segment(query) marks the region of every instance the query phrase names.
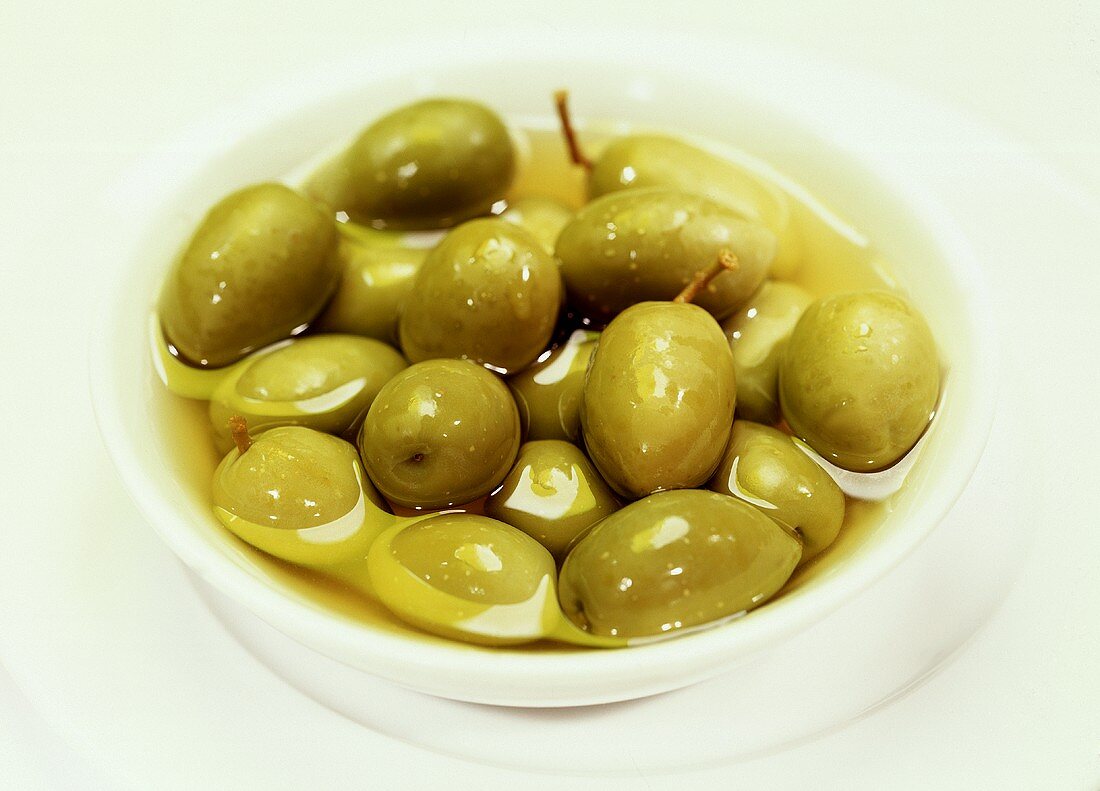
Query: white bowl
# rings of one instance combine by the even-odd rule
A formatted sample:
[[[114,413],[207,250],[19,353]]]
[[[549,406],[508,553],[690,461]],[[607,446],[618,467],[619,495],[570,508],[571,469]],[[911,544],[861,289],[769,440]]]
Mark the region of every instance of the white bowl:
[[[668,54],[645,59],[529,59],[520,41],[487,57],[453,49],[436,54],[432,68],[409,66],[409,56],[377,67],[370,77],[339,69],[260,98],[185,135],[144,162],[111,195],[112,206],[123,219],[113,240],[122,262],[116,288],[93,338],[93,397],[105,443],[137,505],[171,548],[208,583],[287,635],[336,660],[417,690],[453,699],[516,706],[582,705],[648,696],[709,677],[813,624],[887,572],[934,529],[966,484],[989,435],[994,403],[994,347],[981,276],[953,225],[891,161],[913,153],[845,139],[820,139],[815,119],[748,86],[673,68]],[[674,128],[744,148],[791,176],[872,238],[892,263],[893,273],[928,319],[950,371],[948,396],[909,480],[878,527],[774,602],[726,625],[664,642],[622,650],[480,648],[423,635],[396,623],[379,608],[365,604],[355,618],[326,609],[296,587],[284,568],[229,535],[210,511],[209,484],[214,464],[203,405],[166,393],[153,370],[145,339],[148,316],[173,255],[210,204],[237,187],[282,176],[366,123],[381,111],[416,97],[441,93],[477,97],[511,117],[548,116],[550,92],[564,84],[572,89],[575,105],[603,118]],[[576,43],[562,50],[589,51]]]

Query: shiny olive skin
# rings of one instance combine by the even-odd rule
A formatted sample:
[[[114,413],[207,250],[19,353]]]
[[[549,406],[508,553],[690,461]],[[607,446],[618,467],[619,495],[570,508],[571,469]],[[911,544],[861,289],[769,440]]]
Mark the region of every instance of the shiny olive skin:
[[[429,254],[415,278],[398,322],[401,347],[412,362],[438,358],[468,359],[503,373],[520,371],[535,360],[546,347],[552,335],[562,302],[562,285],[557,263],[525,229],[496,218],[472,220],[451,231]]]
[[[544,637],[560,619],[554,595],[556,568],[553,558],[540,544],[516,528],[487,517],[468,514],[442,514],[383,534],[371,547],[367,560],[371,580],[381,601],[400,618],[428,632],[463,641],[491,645],[503,645],[527,642]]]
[[[338,225],[340,236],[335,254],[342,275],[335,293],[315,325],[321,331],[362,335],[390,343],[396,343],[399,310],[430,247],[412,247],[405,243],[407,235],[343,223]]]
[[[813,303],[800,318],[788,342],[780,364],[779,389],[782,413],[793,432],[824,458],[845,469],[870,473],[890,466],[908,452],[924,432],[935,409],[940,389],[940,365],[934,340],[924,318],[902,298],[888,292],[864,291],[829,296]]]
[[[733,355],[738,398],[737,411],[740,417],[762,423],[774,424],[779,418],[778,377],[779,363],[782,351],[800,316],[813,299],[808,292],[794,284],[767,280],[737,312],[723,321],[721,326],[729,341]]]
[[[524,443],[521,447],[515,464],[499,489],[490,496],[485,507],[487,515],[518,528],[538,541],[560,560],[564,558],[570,545],[591,526],[618,509],[619,505],[613,493],[580,449],[571,443],[559,440],[544,440]]]
[[[519,410],[525,437],[529,440],[544,440],[559,439],[576,443],[580,437],[580,408],[586,370],[597,345],[598,333],[578,329],[544,361],[528,368],[507,380]]]
[[[494,374],[470,362],[458,360],[433,360],[412,365],[392,378],[377,395],[366,416],[358,438],[358,446],[369,477],[388,500],[405,507],[430,509],[468,503],[490,493],[505,478],[515,459],[520,443],[519,415],[507,386]]]
[[[564,613],[580,628],[593,633],[630,638],[660,635],[697,626],[750,610],[764,603],[784,585],[798,563],[802,549],[797,539],[774,521],[740,500],[708,491],[686,490],[658,493],[631,504],[605,519],[576,544],[561,569],[558,595]]]
[[[315,318],[337,285],[339,270],[332,253],[336,243],[336,231],[332,219],[294,191],[280,184],[259,184],[228,195],[209,211],[176,261],[160,294],[159,315],[167,340],[188,363],[216,368],[237,361],[253,350],[283,338]]]
[[[323,334],[302,338],[274,351],[257,354],[255,361],[226,378],[212,396],[209,408],[210,419],[220,449],[227,450],[232,443],[227,420],[235,414],[244,417],[254,432],[280,425],[302,425],[337,435],[355,432],[381,387],[408,364],[394,347],[373,339],[343,334]]]
[[[553,255],[557,238],[562,230],[574,217],[574,211],[552,198],[537,196],[529,196],[510,202],[506,210],[500,215],[501,219],[511,222],[525,228],[541,243],[548,254]]]
[[[251,446],[242,455],[235,449],[228,454],[214,477],[213,504],[253,524],[292,530],[316,527],[330,523],[351,512],[365,491],[355,473],[359,460],[354,446],[343,440],[309,428],[297,426],[284,426],[270,429],[254,437]]]
[[[593,198],[628,188],[667,187],[697,194],[730,208],[741,218],[764,225],[774,233],[778,241],[772,272],[775,277],[788,278],[794,274],[801,262],[801,244],[792,220],[787,198],[778,190],[731,162],[673,137],[651,134],[631,134],[614,140],[601,152],[589,174],[589,195]]]
[[[559,233],[555,252],[562,265],[562,275],[570,301],[590,318],[605,321],[635,303],[651,300],[671,300],[700,272],[713,266],[724,249],[738,257],[738,271],[722,273],[693,301],[720,319],[735,311],[764,280],[775,254],[775,235],[765,227],[740,218],[728,208],[701,197],[663,187],[615,192],[592,201]]]
[[[347,180],[347,205],[336,206],[358,221],[381,227],[416,229],[447,227],[476,216],[488,213],[492,204],[501,199],[513,179],[516,158],[512,140],[503,122],[493,111],[475,102],[453,99],[428,99],[398,109],[372,123],[351,146],[342,159],[343,175]]]
[[[797,446],[791,437],[774,428],[744,420],[734,422],[729,445],[717,470],[707,486],[714,491],[739,498],[759,508],[763,513],[794,531],[803,543],[802,563],[810,560],[833,542],[841,529],[845,514],[845,498],[839,487],[825,471]]]
[[[630,307],[614,319],[603,332],[589,369],[583,392],[581,422],[586,449],[601,474],[617,493],[633,499],[661,490],[697,487],[707,482],[716,467],[727,443],[735,406],[735,385],[732,356],[719,326],[707,312],[692,304],[647,302]]]

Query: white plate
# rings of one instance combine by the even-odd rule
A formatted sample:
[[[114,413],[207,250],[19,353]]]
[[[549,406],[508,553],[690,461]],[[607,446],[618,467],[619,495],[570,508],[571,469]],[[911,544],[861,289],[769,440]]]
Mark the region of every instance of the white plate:
[[[1087,578],[1100,551],[1100,536],[1084,501],[1057,501],[1059,479],[1080,477],[1091,452],[1085,443],[1035,441],[1072,436],[1078,405],[1050,393],[1070,382],[1058,357],[1087,325],[1084,292],[1044,287],[1049,262],[1074,262],[1093,252],[1073,230],[1100,222],[1100,213],[1016,150],[979,128],[899,91],[813,64],[775,61],[775,87],[822,106],[822,119],[857,119],[883,146],[899,145],[964,228],[982,259],[996,270],[995,294],[1006,344],[1008,378],[990,446],[973,482],[945,525],[895,572],[813,630],[760,662],[758,679],[787,677],[789,685],[754,690],[732,675],[673,695],[581,712],[503,712],[440,702],[387,687],[357,712],[375,710],[374,728],[362,727],[316,704],[260,665],[214,618],[180,566],[129,506],[96,439],[87,401],[73,390],[82,349],[72,349],[68,321],[39,342],[59,356],[26,358],[23,374],[42,386],[38,405],[12,430],[21,447],[34,448],[43,430],[30,430],[35,418],[65,416],[62,453],[47,442],[12,496],[0,568],[0,654],[15,681],[45,720],[96,771],[134,789],[356,787],[448,782],[448,787],[562,788],[562,778],[488,766],[569,772],[595,764],[610,777],[568,781],[569,787],[638,788],[638,772],[693,772],[696,780],[725,778],[785,787],[817,768],[821,756],[851,759],[831,767],[834,777],[870,787],[891,777],[890,755],[914,758],[883,724],[907,723],[904,707],[950,711],[943,738],[965,738],[967,732],[1030,734],[1043,746],[1046,765],[1038,769],[1018,750],[975,742],[964,749],[970,763],[923,768],[928,776],[1010,777],[1022,766],[1057,786],[1056,777],[1082,784],[1097,758],[1080,750],[1097,733],[1083,701],[1059,693],[1063,685],[1097,693],[1082,655],[1067,651],[1068,675],[1050,676],[1049,652],[1100,644],[1096,624],[1074,621],[1077,606],[1096,605],[1095,585],[1074,599],[1074,582]],[[995,637],[1019,652],[1019,663],[1002,662],[971,670],[963,687],[927,684],[919,694],[815,746],[794,743],[859,716],[861,709],[908,686],[910,691],[981,623],[1009,586],[1034,528],[1044,532],[1009,603],[1016,622],[1005,626],[1005,616],[960,660],[997,653]],[[90,266],[83,277],[57,284],[54,309],[84,317],[97,272]],[[1050,714],[1046,700],[1058,701],[1058,741],[1043,740],[1031,718]],[[993,675],[1007,689],[1022,687],[1018,702],[978,696]],[[1048,641],[1044,651],[1027,651],[1029,634]],[[473,759],[465,762],[417,748],[409,742]],[[985,708],[971,712],[952,707],[976,697]],[[1051,627],[1079,628],[1073,640]],[[929,743],[943,747],[939,733],[925,732]]]

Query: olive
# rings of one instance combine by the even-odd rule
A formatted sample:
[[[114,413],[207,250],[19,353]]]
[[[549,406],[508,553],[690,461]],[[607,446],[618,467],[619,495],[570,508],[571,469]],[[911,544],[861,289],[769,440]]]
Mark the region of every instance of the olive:
[[[714,491],[739,498],[755,506],[768,516],[786,526],[799,536],[803,544],[802,562],[808,561],[832,543],[841,529],[845,514],[845,498],[839,487],[825,471],[797,446],[792,438],[775,428],[739,419],[734,424],[729,445],[708,487]]]
[[[223,380],[212,396],[209,407],[210,418],[221,450],[226,450],[232,443],[228,420],[233,414],[246,418],[252,429],[258,432],[279,425],[303,425],[333,434],[356,433],[363,417],[378,392],[387,381],[407,366],[405,359],[391,346],[376,340],[351,335],[323,334],[302,338],[271,352],[254,354],[248,365],[237,369]]]
[[[510,202],[500,218],[525,228],[541,243],[548,254],[553,255],[557,238],[563,228],[574,216],[574,211],[552,198],[537,196],[529,196]]]
[[[314,319],[336,287],[339,274],[332,252],[337,240],[333,220],[290,188],[277,184],[259,184],[228,195],[209,211],[176,261],[160,294],[159,315],[167,340],[185,361],[201,366],[218,367],[237,361],[253,350],[286,337]]]
[[[908,452],[924,432],[934,413],[940,390],[940,365],[933,336],[921,315],[901,297],[879,290],[830,295],[813,303],[800,318],[788,342],[780,363],[779,390],[782,413],[793,432],[824,458],[845,469],[868,473],[888,467]]]
[[[769,280],[764,283],[737,312],[722,322],[722,327],[729,341],[733,355],[738,398],[737,411],[739,416],[756,422],[772,424],[779,420],[778,385],[778,372],[781,353],[794,327],[805,308],[812,302],[812,298],[805,290],[794,284]]]
[[[508,382],[519,410],[525,436],[529,440],[559,439],[577,443],[580,437],[580,409],[586,369],[595,350],[599,333],[583,330],[575,330],[564,344],[553,351],[548,358],[510,378]]]
[[[563,300],[561,280],[556,262],[526,230],[497,218],[472,220],[454,229],[430,252],[416,276],[399,320],[400,345],[412,362],[438,358],[468,359],[503,373],[519,371],[534,361],[548,344]]]
[[[717,466],[727,442],[735,408],[735,387],[732,356],[726,338],[712,316],[693,304],[647,302],[635,305],[621,312],[603,332],[589,368],[583,392],[581,423],[585,445],[599,472],[617,493],[635,499],[659,490],[698,487],[707,481]]]
[[[396,344],[399,307],[411,289],[414,277],[431,247],[409,245],[414,235],[373,229],[341,222],[339,243],[335,253],[342,276],[333,298],[318,319],[315,326],[322,331],[361,335]]]
[[[594,163],[589,175],[589,194],[593,198],[628,188],[664,187],[695,193],[732,209],[738,216],[769,228],[778,239],[772,273],[775,277],[790,278],[801,264],[801,243],[792,220],[787,198],[782,192],[760,180],[757,176],[728,160],[672,137],[652,134],[632,134],[615,139],[606,146]]]
[[[515,153],[512,140],[503,122],[494,112],[479,103],[455,99],[428,99],[398,109],[373,122],[350,147],[342,158],[337,178],[347,179],[342,191],[347,203],[334,207],[346,211],[353,219],[380,227],[425,229],[451,226],[469,218],[488,213],[494,203],[503,198],[515,172]]]
[[[591,526],[619,508],[614,495],[581,450],[568,442],[557,440],[526,442],[521,448],[515,464],[499,489],[490,496],[485,507],[487,515],[518,528],[538,541],[558,559],[563,559],[570,545]]]
[[[561,263],[562,275],[570,301],[592,318],[606,321],[632,304],[648,300],[670,300],[679,293],[698,272],[710,266],[722,249],[731,251],[738,261],[737,271],[725,272],[712,281],[695,302],[720,319],[736,310],[764,280],[774,256],[775,237],[767,228],[740,218],[728,208],[701,197],[673,189],[653,188],[615,192],[592,201],[560,232],[555,251]]]
[[[409,525],[392,528],[380,536],[370,550],[367,561],[370,578],[380,600],[400,618],[426,631],[470,642],[494,645],[527,642],[546,636],[561,618],[555,597],[556,568],[552,557],[538,542],[517,529],[487,517],[468,514],[442,514]]]
[[[750,505],[734,498],[708,491],[684,490],[654,494],[627,506],[603,520],[578,542],[566,559],[559,579],[559,598],[564,614],[583,630],[596,634],[628,638],[661,635],[737,615],[763,604],[783,586],[799,561],[802,546],[794,536]]]
[[[415,364],[396,375],[379,391],[366,416],[357,441],[369,477],[388,500],[405,507],[431,509],[471,502],[489,493],[501,483],[514,462],[520,442],[519,414],[507,386],[494,374],[470,362],[458,360],[432,360]]]

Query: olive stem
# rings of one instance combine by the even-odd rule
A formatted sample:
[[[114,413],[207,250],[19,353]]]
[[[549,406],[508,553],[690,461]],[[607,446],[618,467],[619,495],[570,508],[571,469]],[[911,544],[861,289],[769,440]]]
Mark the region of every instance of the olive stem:
[[[247,420],[243,417],[239,415],[233,415],[228,420],[228,424],[232,438],[235,443],[240,454],[244,453],[252,446],[252,439],[249,434]]]
[[[709,285],[711,281],[724,271],[736,271],[740,266],[737,258],[729,249],[723,249],[718,254],[717,259],[713,265],[697,272],[692,279],[672,301],[676,303],[691,303],[700,292]]]
[[[559,90],[554,93],[554,99],[562,130],[572,162],[576,165],[582,166],[590,172],[593,168],[593,163],[584,153],[577,138],[568,105],[568,90]]]

